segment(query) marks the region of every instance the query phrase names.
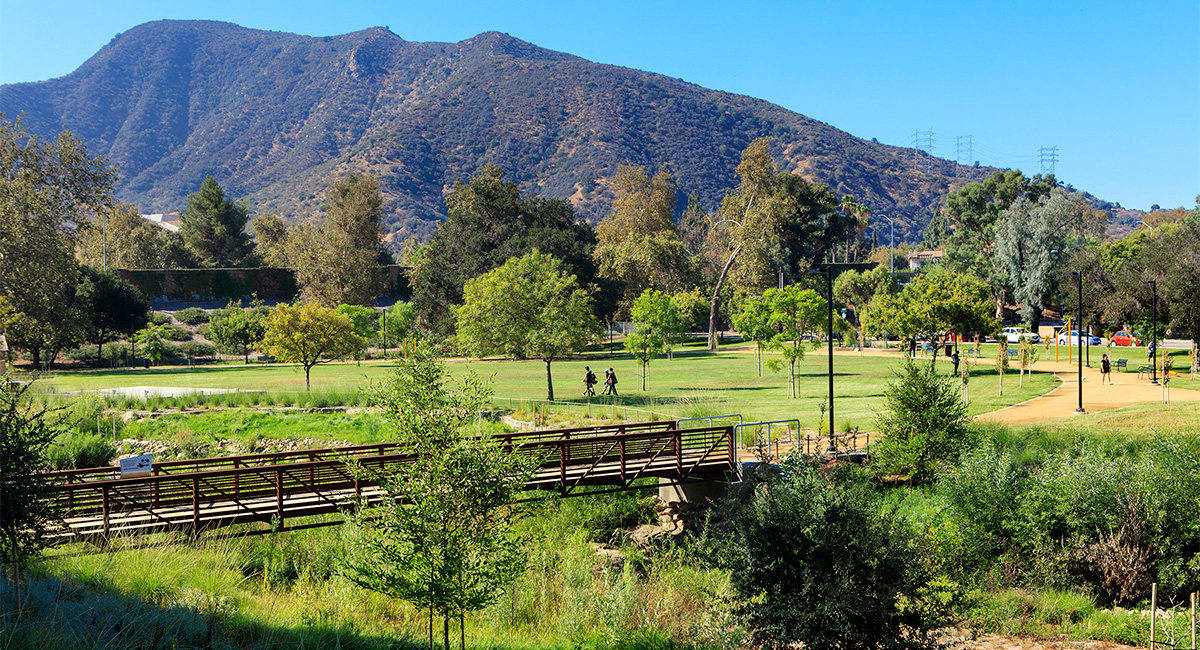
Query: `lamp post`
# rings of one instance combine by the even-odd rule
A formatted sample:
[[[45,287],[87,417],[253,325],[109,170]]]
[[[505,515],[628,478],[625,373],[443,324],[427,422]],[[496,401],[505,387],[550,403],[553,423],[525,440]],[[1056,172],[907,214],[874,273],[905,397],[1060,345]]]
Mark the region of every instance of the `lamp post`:
[[[1079,347],[1079,352],[1077,360],[1078,368],[1078,406],[1074,413],[1081,414],[1085,414],[1086,412],[1083,406],[1083,393],[1082,389],[1083,383],[1083,338],[1084,334],[1080,327],[1082,320],[1082,274],[1078,271],[1072,271],[1071,274],[1075,276],[1077,280],[1077,315],[1078,321],[1076,326],[1077,344]]]
[[[1145,225],[1150,231],[1150,236],[1153,237],[1153,235],[1154,227],[1144,221],[1139,221],[1138,223],[1142,225]]]
[[[894,221],[888,216],[881,214],[879,216],[889,222],[890,226],[889,256],[890,268],[892,274],[894,275]]]
[[[1159,385],[1156,372],[1157,366],[1155,357],[1158,351],[1156,343],[1157,333],[1157,283],[1156,278],[1143,283],[1152,285],[1152,329],[1150,346],[1154,353],[1149,359],[1152,376],[1151,385]]]
[[[828,388],[829,418],[828,429],[829,443],[826,454],[836,458],[836,448],[834,442],[834,378],[833,353],[834,349],[833,336],[833,313],[832,302],[833,298],[832,287],[832,263],[825,268],[827,285],[828,345]]]

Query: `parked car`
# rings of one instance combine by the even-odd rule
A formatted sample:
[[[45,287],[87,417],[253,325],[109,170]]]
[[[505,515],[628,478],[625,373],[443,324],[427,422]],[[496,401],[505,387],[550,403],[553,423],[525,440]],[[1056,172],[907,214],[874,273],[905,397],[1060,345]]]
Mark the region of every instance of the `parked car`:
[[[1069,345],[1074,346],[1079,344],[1079,338],[1082,332],[1076,331],[1062,331],[1058,333],[1057,342],[1060,345]],[[1084,343],[1089,346],[1098,346],[1102,345],[1102,338],[1092,335],[1086,333],[1082,333]]]
[[[1142,341],[1128,330],[1120,330],[1112,335],[1111,340],[1112,344],[1116,346],[1142,346]]]
[[[1003,331],[1005,337],[1009,344],[1018,344],[1023,339],[1029,340],[1032,343],[1039,343],[1041,339],[1038,334],[1030,331],[1024,327],[1006,327]]]

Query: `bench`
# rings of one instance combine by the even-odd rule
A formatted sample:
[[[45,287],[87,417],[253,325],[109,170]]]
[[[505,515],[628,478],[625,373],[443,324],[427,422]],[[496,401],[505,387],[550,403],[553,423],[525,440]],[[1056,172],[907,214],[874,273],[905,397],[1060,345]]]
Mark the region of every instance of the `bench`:
[[[966,355],[971,356],[977,357],[980,355],[981,351],[979,347],[966,348]]]
[[[1148,365],[1141,365],[1137,370],[1138,375],[1140,380],[1144,375],[1151,374],[1151,367]]]
[[[1122,371],[1126,370],[1128,363],[1128,359],[1121,358],[1123,359],[1117,359],[1114,366],[1117,370]]]
[[[1008,358],[1013,359],[1018,358],[1019,354],[1019,350],[1009,349],[1007,353]]]

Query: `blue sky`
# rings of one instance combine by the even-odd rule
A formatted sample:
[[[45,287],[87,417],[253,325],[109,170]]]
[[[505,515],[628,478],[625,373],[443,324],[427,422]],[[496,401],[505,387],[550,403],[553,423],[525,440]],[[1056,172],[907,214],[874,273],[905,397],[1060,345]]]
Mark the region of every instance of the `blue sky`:
[[[416,3],[403,1],[217,0],[185,4],[139,0],[99,3],[92,0],[0,0],[0,83],[35,81],[69,74],[117,33],[147,21],[169,18],[221,20],[255,28],[314,35],[333,35],[381,25],[412,41],[459,41],[490,29],[595,61],[660,73],[712,88],[763,98],[861,137],[911,147],[914,131],[933,131],[933,154],[956,160],[959,136],[972,136],[972,161],[1035,173],[1041,171],[1040,148],[1057,146],[1056,174],[1064,182],[1130,208],[1193,206],[1200,191],[1200,1],[1168,0],[1138,6],[1128,2],[738,2],[540,2],[508,3],[461,0]]]

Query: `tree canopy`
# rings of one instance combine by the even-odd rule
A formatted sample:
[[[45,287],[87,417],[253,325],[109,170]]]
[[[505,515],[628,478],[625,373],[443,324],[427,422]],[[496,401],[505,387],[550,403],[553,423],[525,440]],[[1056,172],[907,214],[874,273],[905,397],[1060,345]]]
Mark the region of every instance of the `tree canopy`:
[[[225,197],[224,191],[212,176],[207,176],[198,191],[189,195],[187,201],[188,205],[180,215],[180,234],[200,266],[230,268],[255,264],[253,247],[246,229],[248,209],[244,203],[236,203]]]
[[[305,221],[293,227],[287,238],[290,265],[295,268],[302,299],[333,308],[340,304],[368,305],[383,287],[383,275],[380,263],[383,254],[381,216],[382,195],[375,177],[351,174],[333,183],[330,189],[323,219]],[[264,228],[270,231],[270,223],[263,223]]]
[[[684,247],[673,221],[677,190],[670,172],[661,168],[651,177],[643,166],[620,166],[612,183],[616,193],[612,211],[596,228],[597,242],[594,254],[600,275],[618,282],[622,290],[622,297],[618,307],[618,316],[628,314],[634,300],[649,288],[670,292],[680,291],[696,282],[695,264]]]
[[[864,326],[875,335],[891,333],[908,340],[927,341],[933,348],[931,367],[936,363],[938,349],[951,334],[956,333],[965,335],[973,333],[991,334],[998,328],[998,321],[992,316],[987,286],[981,281],[971,276],[939,268],[932,272],[919,275],[898,294],[878,296],[864,320]]]
[[[467,182],[457,181],[446,197],[449,216],[441,225],[422,256],[422,261],[412,272],[413,300],[421,325],[439,338],[452,334],[456,307],[462,303],[465,282],[502,265],[508,260],[537,250],[558,260],[565,272],[575,276],[582,287],[588,287],[597,281],[592,252],[596,243],[595,234],[586,222],[578,220],[569,202],[532,196],[521,197],[516,183],[508,181],[498,164],[488,163]]]
[[[301,364],[305,374],[306,390],[311,390],[310,371],[315,365],[351,354],[365,344],[355,331],[349,317],[314,302],[305,302],[292,305],[281,303],[270,309],[263,322],[264,332],[262,340],[262,349],[282,361]]]
[[[500,267],[466,282],[463,305],[456,310],[458,321],[457,344],[476,357],[499,354],[519,359],[541,359],[546,365],[547,399],[554,400],[551,366],[552,361],[584,351],[589,343],[599,335],[601,327],[594,315],[591,297],[555,257],[535,250],[523,256],[512,258]]]

